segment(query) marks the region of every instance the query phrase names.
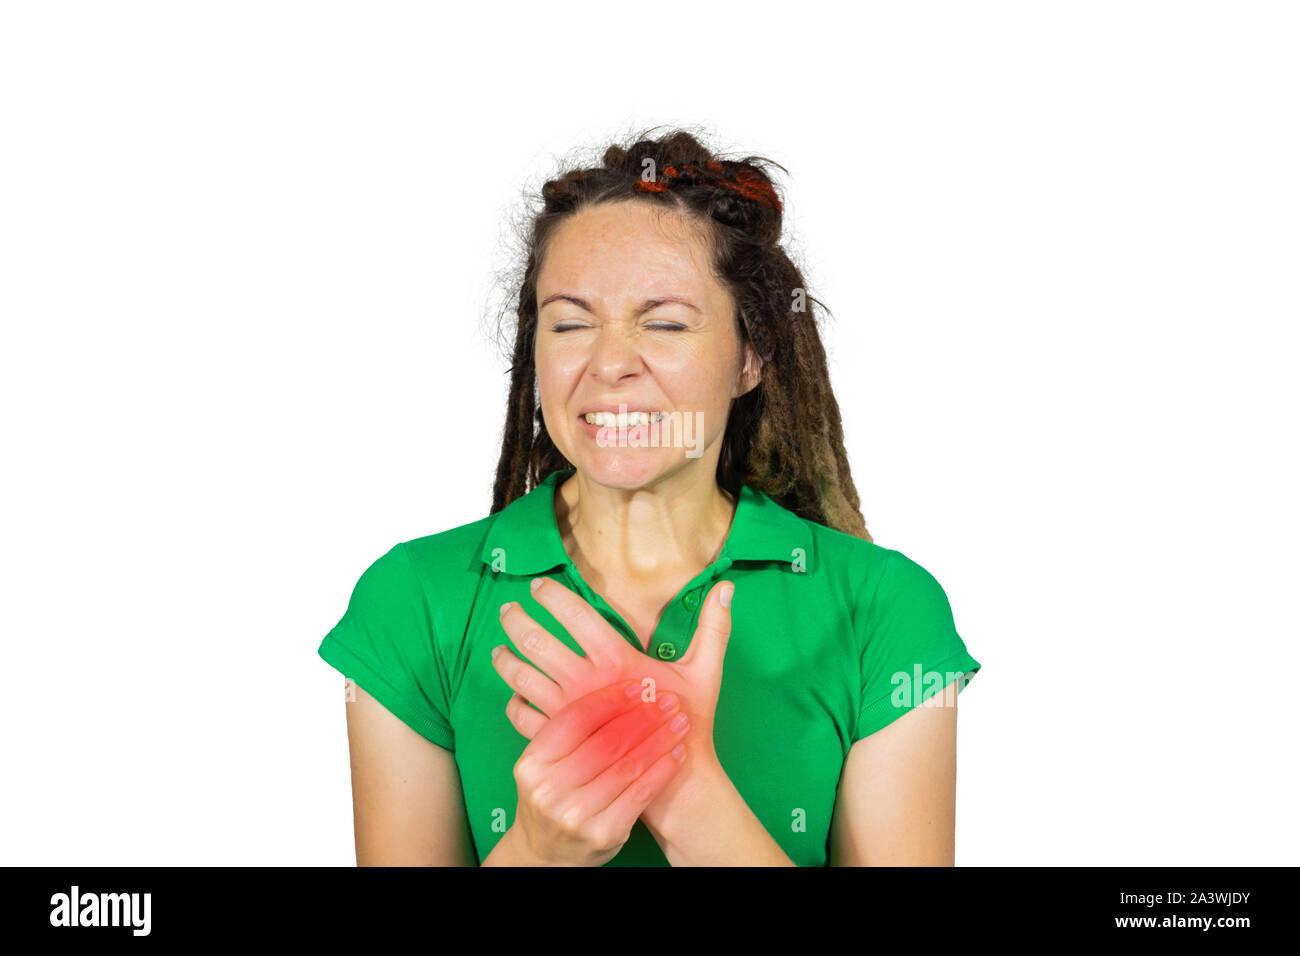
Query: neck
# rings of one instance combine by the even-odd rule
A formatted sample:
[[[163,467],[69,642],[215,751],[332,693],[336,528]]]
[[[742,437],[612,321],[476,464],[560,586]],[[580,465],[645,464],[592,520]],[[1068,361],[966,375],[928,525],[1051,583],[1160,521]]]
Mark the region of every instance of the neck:
[[[598,570],[601,577],[643,579],[678,578],[685,567],[695,574],[716,560],[726,540],[735,510],[735,499],[718,487],[711,473],[705,481],[679,472],[651,486],[629,490],[606,487],[592,482],[579,470],[555,490],[556,521],[567,551],[579,566]]]

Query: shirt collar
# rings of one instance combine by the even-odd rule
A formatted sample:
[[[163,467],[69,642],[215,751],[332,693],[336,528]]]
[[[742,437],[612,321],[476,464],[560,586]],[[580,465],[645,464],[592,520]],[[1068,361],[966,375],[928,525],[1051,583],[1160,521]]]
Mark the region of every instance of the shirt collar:
[[[529,492],[518,498],[496,514],[482,546],[481,560],[496,570],[514,575],[537,575],[573,563],[564,548],[555,518],[553,500],[556,486],[573,474],[573,469],[555,471]],[[733,562],[744,560],[770,560],[788,563],[797,561],[811,571],[813,536],[808,522],[749,485],[742,485],[729,534],[720,556]]]

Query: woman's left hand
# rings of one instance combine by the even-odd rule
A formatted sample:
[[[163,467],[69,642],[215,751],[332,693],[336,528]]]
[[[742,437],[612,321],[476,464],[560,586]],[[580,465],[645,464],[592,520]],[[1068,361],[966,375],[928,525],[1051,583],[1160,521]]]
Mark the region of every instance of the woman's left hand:
[[[649,827],[663,829],[673,808],[699,796],[699,790],[716,782],[722,774],[713,743],[713,725],[731,624],[730,600],[735,585],[724,580],[711,589],[702,608],[699,623],[687,651],[680,661],[663,662],[638,651],[586,601],[555,580],[537,577],[533,584],[534,597],[568,632],[587,655],[581,657],[534,621],[517,602],[509,602],[502,616],[503,628],[530,663],[521,659],[503,644],[494,655],[493,666],[515,693],[508,702],[505,713],[518,731],[530,740],[563,707],[606,685],[632,678],[642,683],[644,700],[670,691],[677,695],[690,723],[682,769],[641,815]]]

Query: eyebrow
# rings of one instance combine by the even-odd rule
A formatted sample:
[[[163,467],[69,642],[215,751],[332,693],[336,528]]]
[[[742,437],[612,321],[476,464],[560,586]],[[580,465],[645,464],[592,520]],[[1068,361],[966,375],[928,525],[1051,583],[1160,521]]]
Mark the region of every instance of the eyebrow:
[[[673,295],[648,299],[642,304],[637,314],[641,314],[663,305],[673,303],[684,305],[695,311],[700,311],[694,304],[684,297]],[[562,300],[570,302],[589,312],[594,312],[588,302],[579,297],[563,293],[556,293],[543,300],[538,307],[538,312],[549,303]]]

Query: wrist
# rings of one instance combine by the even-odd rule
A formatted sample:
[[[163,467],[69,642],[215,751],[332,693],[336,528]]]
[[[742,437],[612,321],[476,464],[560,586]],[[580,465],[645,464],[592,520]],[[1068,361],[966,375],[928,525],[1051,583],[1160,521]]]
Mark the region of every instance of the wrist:
[[[670,811],[665,813],[659,828],[645,822],[672,866],[721,866],[738,865],[791,866],[796,865],[767,831],[719,764],[701,768],[701,777],[684,800],[676,801]]]
[[[529,848],[524,834],[512,824],[483,861],[481,866],[536,866],[545,865]]]
[[[679,772],[679,779],[672,782],[673,791],[666,800],[658,800],[643,812],[641,819],[662,848],[690,842],[692,834],[707,826],[711,814],[730,804],[730,798],[739,796],[712,749],[712,747],[687,750],[686,763]]]

